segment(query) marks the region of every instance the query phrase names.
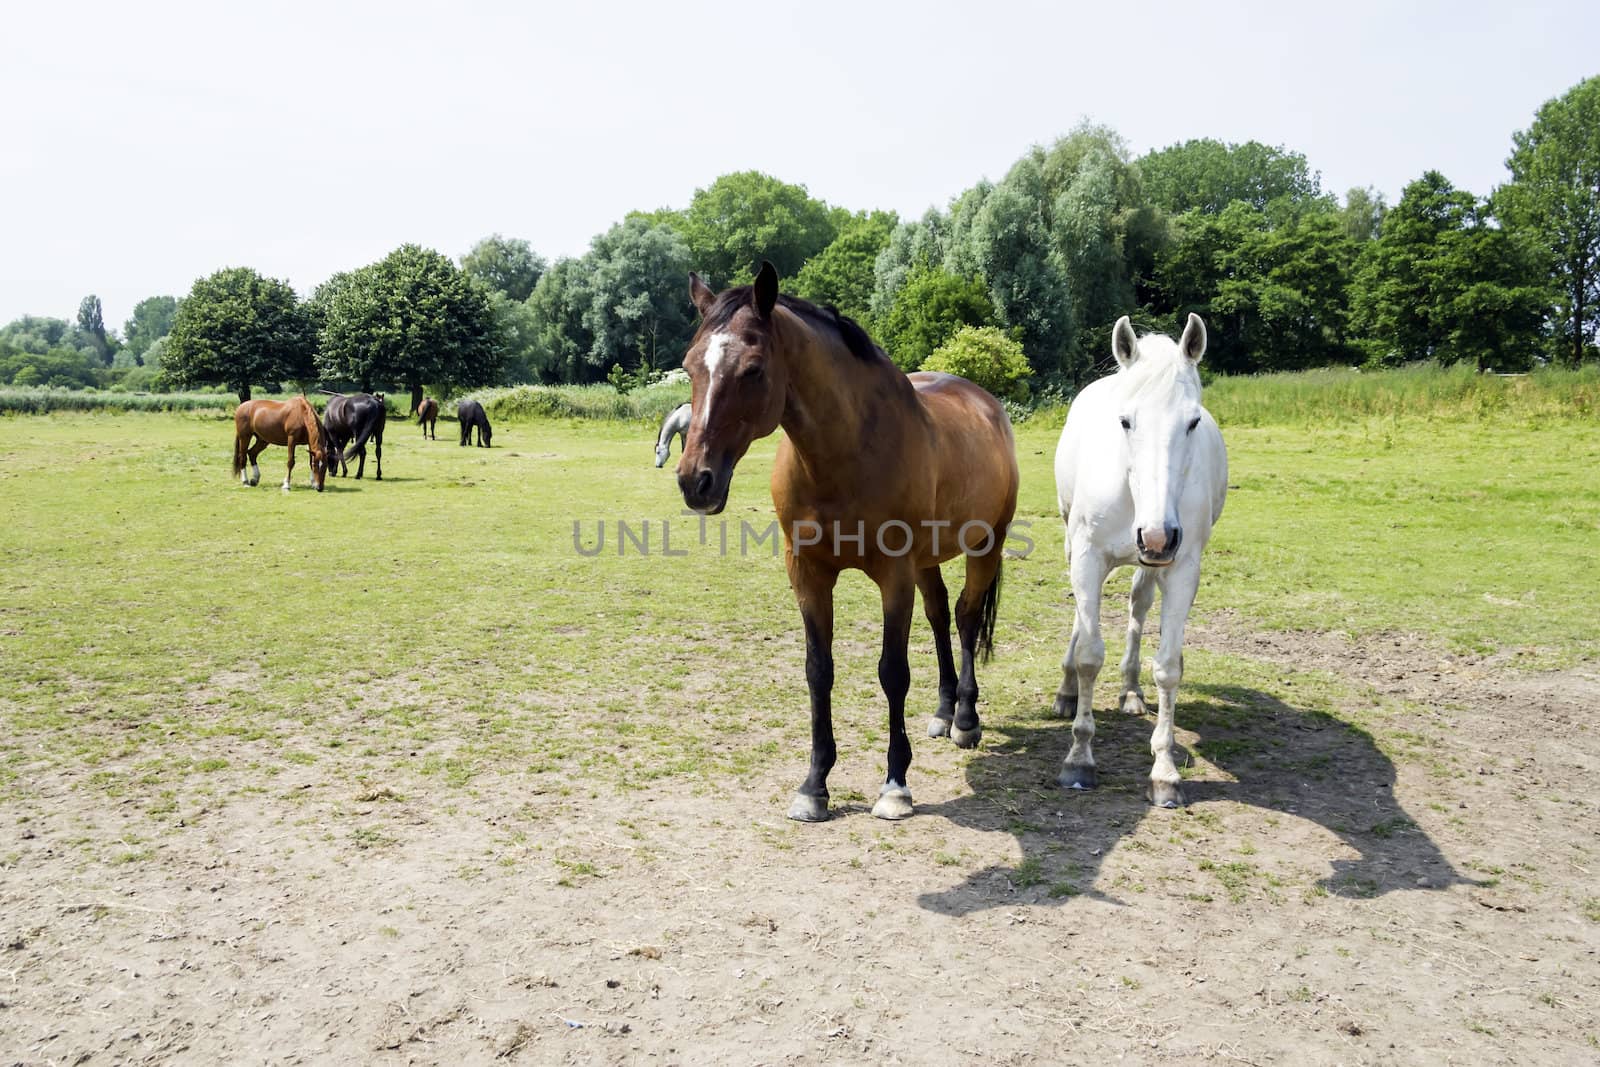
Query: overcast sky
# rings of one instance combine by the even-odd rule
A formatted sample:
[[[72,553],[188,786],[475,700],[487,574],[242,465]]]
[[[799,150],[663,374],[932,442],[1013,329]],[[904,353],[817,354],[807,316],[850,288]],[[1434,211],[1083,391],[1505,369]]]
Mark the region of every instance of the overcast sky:
[[[985,177],[997,180],[1030,144],[1047,143],[1086,117],[1119,130],[1136,154],[1196,136],[1278,144],[1305,154],[1330,191],[1372,184],[1393,203],[1404,184],[1431,167],[1480,195],[1502,181],[1512,131],[1526,127],[1540,104],[1600,70],[1600,2],[1372,4],[1036,3],[984,0],[603,3],[170,3],[56,3],[7,4],[0,82],[0,323],[26,313],[72,318],[83,294],[102,296],[107,324],[119,327],[142,297],[186,293],[196,277],[236,264],[289,280],[303,296],[334,271],[358,267],[409,241],[458,256],[492,231],[528,239],[546,257],[577,254],[628,210],[686,206],[694,191],[730,170],[761,169],[836,205],[919,214]]]

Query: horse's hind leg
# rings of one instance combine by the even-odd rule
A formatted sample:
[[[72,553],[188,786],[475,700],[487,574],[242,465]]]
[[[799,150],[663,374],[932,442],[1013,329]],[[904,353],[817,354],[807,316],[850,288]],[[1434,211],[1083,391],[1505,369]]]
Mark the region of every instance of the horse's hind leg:
[[[256,442],[248,449],[248,456],[250,463],[250,472],[249,485],[253,487],[259,484],[260,474],[258,463],[258,458],[267,446],[267,441],[257,438]]]
[[[1181,778],[1173,757],[1176,691],[1183,675],[1182,645],[1186,623],[1198,587],[1199,565],[1196,559],[1186,565],[1181,563],[1161,572],[1158,578],[1162,592],[1161,633],[1153,670],[1158,692],[1157,722],[1151,740],[1151,748],[1154,759],[1148,796],[1151,803],[1159,807],[1174,808],[1182,806],[1185,802],[1180,783]]]
[[[382,434],[380,432],[374,435],[374,444],[376,469],[375,480],[382,480],[381,458],[382,448]]]
[[[880,581],[884,618],[883,644],[879,664],[879,678],[888,702],[890,736],[887,757],[887,776],[871,813],[877,818],[892,820],[903,819],[913,814],[912,798],[907,783],[907,771],[913,755],[905,724],[905,703],[910,683],[908,656],[908,640],[915,599],[914,584],[909,574],[893,573]]]
[[[366,455],[366,445],[357,450],[358,462],[358,469],[354,479],[359,480],[363,478]]]
[[[1095,681],[1104,661],[1104,643],[1101,635],[1099,618],[1103,584],[1108,570],[1107,564],[1093,551],[1074,551],[1071,560],[1071,575],[1076,607],[1073,629],[1063,667],[1063,690],[1075,684],[1076,695],[1073,705],[1072,744],[1057,780],[1063,788],[1088,789],[1097,785],[1097,773],[1092,751],[1092,742],[1095,731],[1092,706]],[[1058,708],[1063,703],[1058,695]]]
[[[287,445],[287,463],[285,479],[281,488],[285,493],[291,490],[292,471],[295,463],[295,451],[296,445],[291,439]]]
[[[1154,597],[1157,585],[1156,572],[1144,567],[1138,567],[1132,585],[1126,647],[1120,665],[1120,672],[1122,684],[1121,706],[1124,713],[1142,715],[1148,710],[1139,686],[1142,632]]]
[[[952,651],[950,627],[951,619],[947,590],[939,567],[935,565],[917,573],[916,583],[922,595],[924,612],[934,637],[939,673],[939,707],[928,723],[928,736],[933,737],[949,736],[955,713],[957,678]]]
[[[987,555],[967,555],[965,583],[956,608],[956,623],[961,649],[961,662],[956,691],[956,707],[950,735],[957,746],[963,748],[975,748],[981,739],[982,729],[977,710],[979,691],[975,675],[976,660],[986,598],[1003,562],[1003,553],[995,537],[991,532],[991,550]]]

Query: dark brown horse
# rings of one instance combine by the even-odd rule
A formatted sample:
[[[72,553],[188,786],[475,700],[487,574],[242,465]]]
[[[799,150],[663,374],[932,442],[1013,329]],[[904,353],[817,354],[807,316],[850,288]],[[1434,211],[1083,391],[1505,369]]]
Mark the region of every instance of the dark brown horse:
[[[310,458],[313,485],[319,492],[323,490],[329,457],[329,439],[318,414],[303,395],[286,401],[252,400],[239,404],[234,414],[236,433],[233,472],[244,485],[256,486],[261,478],[256,458],[269,445],[288,446],[286,475],[282,490],[290,490],[296,445],[306,445]]]
[[[765,262],[753,285],[715,294],[694,274],[690,294],[703,319],[683,363],[692,380],[692,417],[677,472],[685,503],[703,514],[717,514],[726,505],[733,469],[753,441],[783,426],[770,488],[784,537],[786,565],[804,624],[812,730],[810,770],[787,813],[796,820],[819,821],[828,817],[827,776],[837,757],[831,717],[833,590],[842,570],[861,569],[880,587],[885,632],[878,673],[890,710],[887,776],[872,813],[880,818],[901,819],[914,812],[905,776],[912,757],[903,708],[909,687],[908,638],[918,588],[934,635],[939,668],[939,705],[928,730],[968,749],[981,737],[974,659],[990,650],[999,592],[1003,547],[1018,495],[1018,473],[1010,424],[1001,404],[978,386],[949,374],[903,374],[855,323],[831,310],[778,294],[777,271]],[[954,613],[963,657],[958,675],[951,652],[949,603],[939,563],[966,554],[965,584]]]
[[[376,480],[382,480],[381,456],[383,435],[386,422],[386,410],[384,394],[359,393],[348,396],[323,390],[329,395],[325,411],[326,428],[330,439],[330,472],[343,477],[347,472],[348,458],[359,457],[357,479],[363,478],[366,456],[366,446],[370,439],[375,448]]]
[[[435,428],[439,410],[439,404],[432,398],[424,398],[417,409],[418,423],[423,429],[423,437],[436,440]]]

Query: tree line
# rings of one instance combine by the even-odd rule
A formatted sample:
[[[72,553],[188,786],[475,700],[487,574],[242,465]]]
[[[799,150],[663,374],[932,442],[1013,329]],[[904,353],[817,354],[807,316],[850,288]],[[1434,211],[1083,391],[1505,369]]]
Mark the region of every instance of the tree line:
[[[998,182],[982,181],[917,219],[828,205],[798,186],[755,171],[727,174],[695,192],[687,208],[631,212],[577,256],[547,261],[525,240],[493,235],[456,261],[410,244],[376,263],[334,276],[301,301],[286,283],[235,267],[199,280],[184,298],[154,297],[139,304],[120,335],[104,326],[98,298],[86,296],[74,321],[25,317],[0,329],[0,380],[18,384],[224,384],[246,397],[254,384],[313,382],[422,391],[422,386],[639,381],[678,364],[695,327],[684,278],[694,268],[716,288],[747,282],[761,258],[774,262],[787,290],[860,320],[901,367],[957,366],[1015,397],[1031,385],[1068,395],[1107,368],[1109,325],[1126,313],[1145,329],[1167,329],[1197,311],[1210,326],[1209,366],[1227,374],[1341,365],[1390,366],[1425,360],[1502,371],[1600,358],[1593,341],[1600,322],[1600,76],[1546,103],[1512,140],[1506,183],[1482,196],[1432,170],[1409,183],[1392,206],[1370,188],[1330,194],[1303,155],[1283,147],[1196,139],[1134,157],[1116,131],[1090,123],[1023,155]]]

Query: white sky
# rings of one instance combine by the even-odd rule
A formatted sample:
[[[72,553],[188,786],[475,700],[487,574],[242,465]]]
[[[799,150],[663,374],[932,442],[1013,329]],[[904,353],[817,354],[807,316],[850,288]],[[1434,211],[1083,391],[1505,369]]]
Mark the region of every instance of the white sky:
[[[1431,167],[1480,195],[1502,181],[1512,131],[1527,126],[1539,104],[1600,70],[1600,3],[1233,3],[1032,3],[986,0],[611,3],[599,0],[553,3],[70,3],[7,3],[0,74],[0,323],[26,313],[72,318],[82,295],[97,292],[116,328],[145,295],[186,293],[195,278],[232,264],[288,279],[304,295],[334,271],[363,265],[410,241],[458,256],[491,231],[526,238],[546,257],[583,252],[590,238],[633,209],[686,206],[695,189],[732,170],[760,168],[837,205],[921,214],[984,177],[999,178],[1028,145],[1051,141],[1085,117],[1114,126],[1137,153],[1193,137],[1261,141],[1303,152],[1331,191],[1374,184],[1393,202],[1404,184]]]

